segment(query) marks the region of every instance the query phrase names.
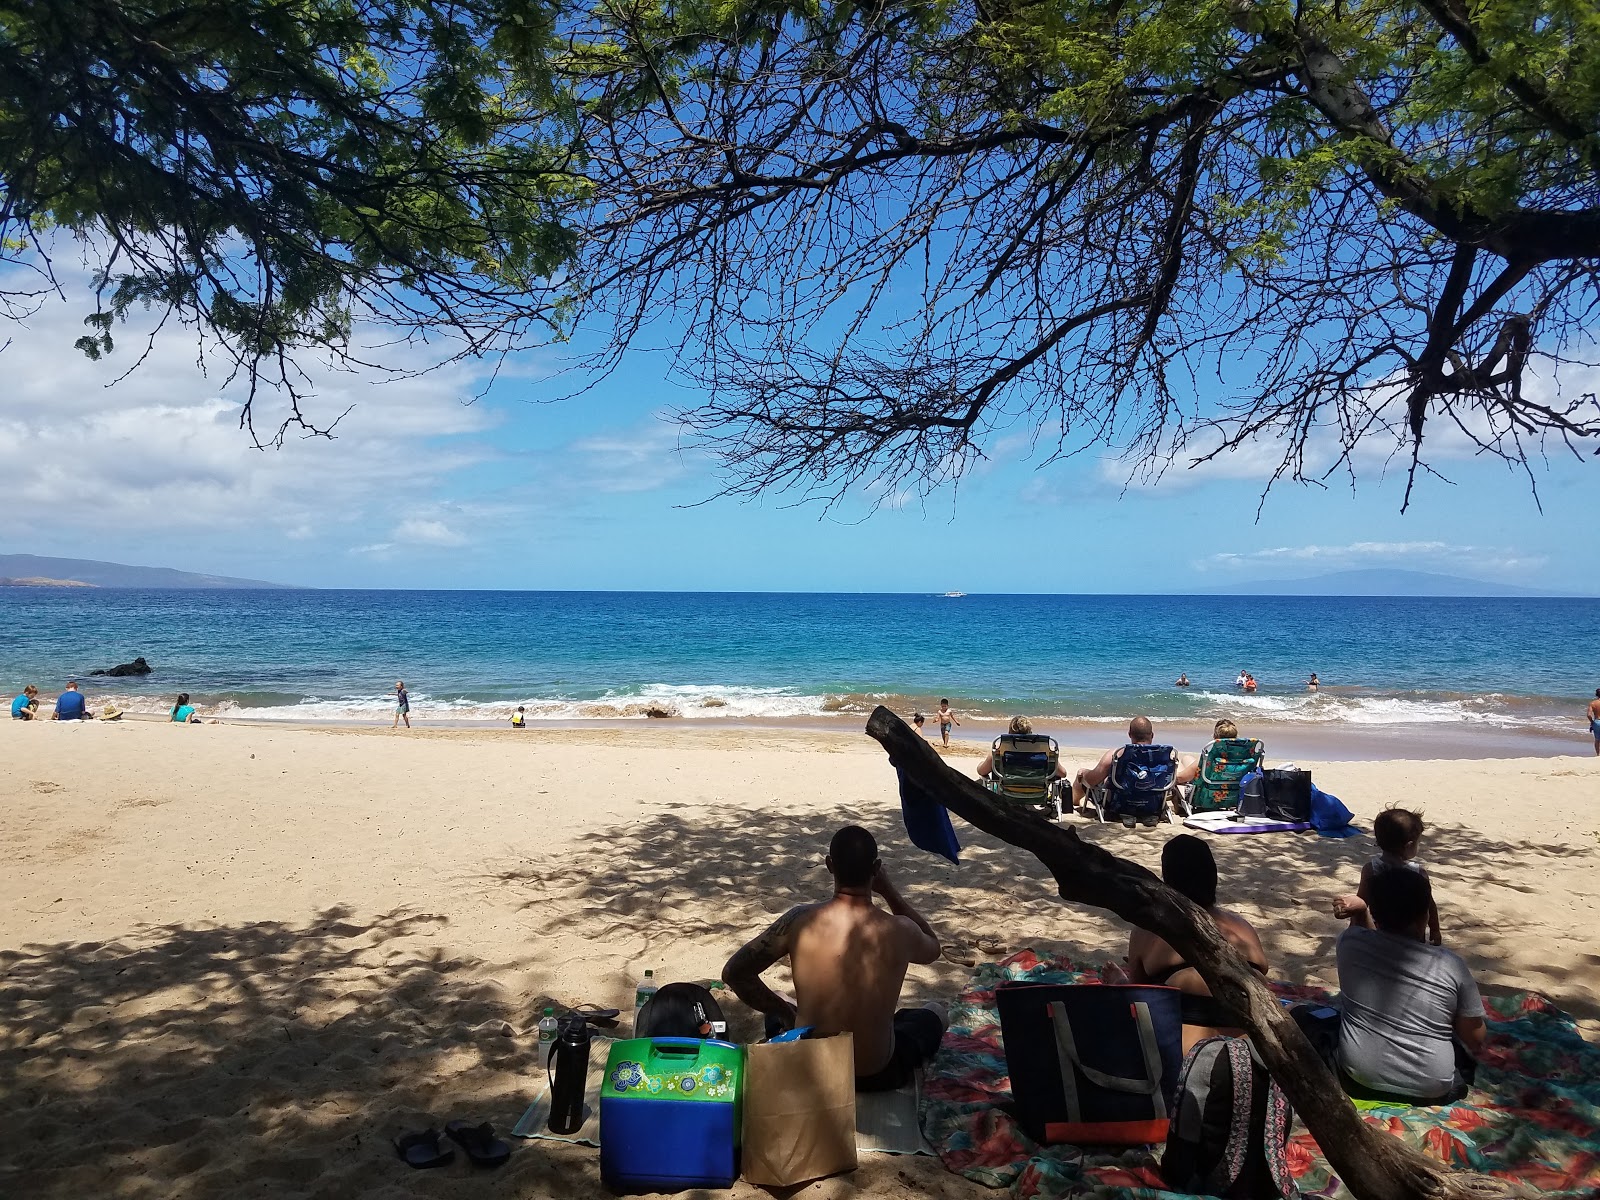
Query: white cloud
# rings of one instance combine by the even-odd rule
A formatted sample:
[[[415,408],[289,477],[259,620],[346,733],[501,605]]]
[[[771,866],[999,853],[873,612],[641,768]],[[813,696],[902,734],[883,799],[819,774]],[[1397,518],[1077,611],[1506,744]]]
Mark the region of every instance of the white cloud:
[[[561,470],[569,487],[609,493],[624,493],[656,490],[684,477],[689,471],[688,454],[683,447],[680,427],[664,416],[658,416],[629,430],[595,435],[575,441],[560,453]]]
[[[393,537],[398,542],[422,546],[453,547],[465,545],[468,540],[464,535],[451,528],[444,521],[412,518],[401,521],[394,529]]]
[[[473,367],[456,366],[413,377],[386,377],[375,372],[326,370],[309,384],[308,412],[326,422],[350,408],[331,439],[290,436],[281,449],[256,450],[239,426],[241,385],[226,385],[221,363],[197,361],[197,344],[190,332],[170,328],[130,373],[144,348],[141,324],[118,330],[116,353],[92,363],[70,345],[81,330],[81,308],[56,300],[23,322],[8,322],[9,346],[0,352],[0,474],[23,503],[9,506],[2,528],[9,540],[49,545],[57,536],[105,529],[109,520],[130,529],[130,541],[151,534],[245,533],[268,540],[280,537],[309,543],[369,526],[394,515],[395,498],[424,499],[453,473],[497,457],[487,438],[501,419],[495,409],[470,403],[480,380]],[[439,516],[429,515],[381,540],[414,545],[460,545],[465,539]],[[281,415],[276,395],[261,396],[257,428],[273,429]],[[385,350],[387,361],[411,362],[405,347]]]
[[[1193,563],[1200,570],[1233,571],[1288,566],[1333,570],[1388,565],[1415,569],[1440,568],[1463,569],[1481,573],[1509,575],[1545,566],[1546,556],[1528,554],[1509,548],[1454,544],[1435,540],[1398,542],[1361,541],[1340,545],[1276,546],[1253,551],[1218,553]]]

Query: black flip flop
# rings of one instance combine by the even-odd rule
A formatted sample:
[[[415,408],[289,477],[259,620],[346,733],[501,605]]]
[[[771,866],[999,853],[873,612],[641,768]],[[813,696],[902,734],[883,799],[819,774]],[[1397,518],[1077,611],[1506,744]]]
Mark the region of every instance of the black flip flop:
[[[613,1008],[605,1008],[589,1003],[585,1003],[569,1007],[568,1012],[572,1014],[582,1016],[589,1024],[614,1024],[620,1014],[620,1010]]]
[[[510,1146],[505,1142],[494,1137],[494,1127],[488,1122],[472,1125],[460,1120],[448,1122],[445,1129],[446,1134],[462,1148],[474,1165],[484,1167],[496,1167],[504,1164],[510,1157]]]
[[[432,1128],[426,1130],[403,1133],[394,1139],[395,1148],[400,1158],[413,1168],[426,1169],[443,1166],[454,1160],[454,1149],[442,1144],[439,1132]]]

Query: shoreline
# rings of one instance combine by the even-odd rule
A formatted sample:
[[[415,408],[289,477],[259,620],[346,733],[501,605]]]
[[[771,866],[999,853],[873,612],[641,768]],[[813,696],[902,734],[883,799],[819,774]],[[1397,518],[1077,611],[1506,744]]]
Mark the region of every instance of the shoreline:
[[[1241,736],[1261,738],[1274,764],[1301,759],[1331,762],[1496,760],[1530,758],[1594,757],[1586,729],[1569,738],[1551,731],[1420,724],[1381,726],[1346,724],[1306,725],[1240,720]],[[838,737],[872,744],[863,732],[866,716],[762,718],[749,717],[528,719],[526,731],[509,728],[508,721],[414,719],[411,729],[391,730],[388,720],[239,717],[223,714],[206,719],[224,725],[247,728],[428,735],[501,735],[512,740],[540,733],[603,731],[608,739],[625,730],[653,743],[663,737],[713,737],[719,733],[760,734],[780,743],[797,735]],[[1065,757],[1100,753],[1126,741],[1120,718],[1038,723],[1035,729],[1056,739]],[[1003,720],[969,719],[952,732],[951,753],[957,757],[981,757],[1007,728]],[[1157,741],[1194,755],[1211,736],[1211,721],[1166,720],[1157,722]],[[168,723],[160,714],[126,712],[118,719],[139,723]],[[924,737],[938,747],[937,732]]]

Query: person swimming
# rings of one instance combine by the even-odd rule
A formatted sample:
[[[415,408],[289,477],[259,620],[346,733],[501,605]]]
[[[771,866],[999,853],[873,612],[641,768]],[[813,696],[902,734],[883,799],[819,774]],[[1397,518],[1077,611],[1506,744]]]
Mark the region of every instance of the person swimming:
[[[1312,672],[1307,682],[1307,689],[1314,692],[1319,691],[1320,683],[1317,673]]]
[[[1191,685],[1186,673],[1180,673],[1180,675],[1173,685],[1184,689]]]

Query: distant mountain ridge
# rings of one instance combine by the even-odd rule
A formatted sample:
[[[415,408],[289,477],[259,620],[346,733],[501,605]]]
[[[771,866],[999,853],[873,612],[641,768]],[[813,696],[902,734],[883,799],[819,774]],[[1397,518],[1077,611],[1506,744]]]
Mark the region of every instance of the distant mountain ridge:
[[[78,560],[22,554],[0,554],[0,579],[14,586],[62,586],[85,585],[104,588],[197,589],[279,589],[293,586],[265,581],[194,573],[163,567],[136,566],[91,560]]]
[[[1193,594],[1202,595],[1355,596],[1380,597],[1555,597],[1562,593],[1503,584],[1444,574],[1393,569],[1359,569],[1328,573],[1306,578],[1250,581],[1198,589]]]

